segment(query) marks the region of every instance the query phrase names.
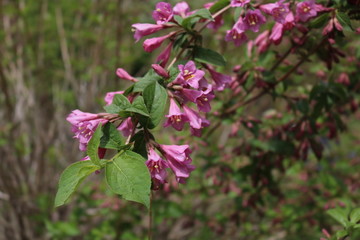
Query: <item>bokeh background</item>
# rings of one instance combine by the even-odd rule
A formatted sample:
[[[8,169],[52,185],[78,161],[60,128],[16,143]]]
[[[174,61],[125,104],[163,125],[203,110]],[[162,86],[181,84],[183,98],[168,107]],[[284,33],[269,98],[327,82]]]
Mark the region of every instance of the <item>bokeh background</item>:
[[[129,84],[118,79],[115,73],[116,67],[126,68],[133,76],[140,76],[145,73],[156,55],[144,52],[140,42],[135,44],[131,30],[131,24],[139,22],[151,22],[151,13],[157,1],[131,0],[63,0],[59,1],[43,0],[0,0],[0,218],[0,239],[22,240],[29,239],[146,239],[148,216],[147,210],[138,204],[122,201],[108,190],[101,174],[93,176],[85,182],[69,204],[58,209],[52,207],[60,173],[70,164],[84,157],[79,151],[77,142],[73,140],[70,126],[64,119],[74,108],[87,112],[101,112],[106,92],[124,89]],[[163,191],[154,193],[154,239],[316,239],[321,235],[321,229],[336,223],[325,212],[324,205],[342,203],[359,204],[360,160],[359,156],[360,128],[358,123],[359,115],[348,119],[350,131],[344,134],[335,142],[327,143],[324,160],[320,163],[312,156],[309,161],[292,164],[281,180],[289,201],[279,204],[274,197],[264,192],[264,207],[251,208],[249,203],[245,203],[241,193],[252,189],[240,162],[235,162],[236,168],[230,170],[225,162],[221,168],[215,168],[216,158],[199,156],[195,162],[198,168],[186,185],[178,186],[171,182]],[[205,150],[218,152],[222,141],[217,141]],[[190,2],[192,8],[199,8],[205,1]],[[222,38],[207,32],[207,40]],[[237,58],[236,54],[231,54],[228,58]]]

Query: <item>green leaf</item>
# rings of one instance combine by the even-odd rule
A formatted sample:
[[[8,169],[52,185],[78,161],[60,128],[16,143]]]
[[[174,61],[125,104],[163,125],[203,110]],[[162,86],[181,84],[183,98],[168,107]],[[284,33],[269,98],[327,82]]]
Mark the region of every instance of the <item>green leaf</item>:
[[[120,94],[115,94],[113,99],[112,104],[109,105],[104,107],[107,113],[118,114],[125,109],[131,107],[131,105],[129,101],[124,95]]]
[[[182,25],[183,19],[182,17],[178,15],[174,15],[174,20],[180,25]]]
[[[221,0],[217,2],[212,6],[211,6],[209,10],[211,14],[212,13],[213,14],[224,8],[228,5],[230,4],[230,0]]]
[[[342,239],[348,235],[348,232],[345,230],[339,230],[341,231],[337,231],[335,235],[336,235],[336,239]]]
[[[141,115],[149,117],[149,113],[145,104],[144,100],[142,96],[138,96],[133,102],[131,107],[126,109],[126,111],[127,111],[140,114]]]
[[[204,8],[202,9],[201,9],[184,19],[182,20],[181,25],[182,26],[185,28],[189,29],[192,25],[194,23],[198,22],[198,19],[213,19],[211,14],[209,10]]]
[[[138,132],[131,138],[131,142],[134,142],[134,146],[132,150],[133,151],[139,154],[145,158],[146,160],[147,156],[147,152],[145,135],[143,130],[142,130]],[[146,136],[149,138],[153,140],[154,140],[154,136],[149,132],[148,131],[149,136]]]
[[[100,143],[100,147],[102,148],[119,150],[121,148],[122,144],[122,138],[119,132],[116,128],[112,123],[108,123],[103,127],[102,132],[103,130],[103,135],[101,138]]]
[[[327,211],[328,214],[340,223],[345,227],[346,227],[348,222],[349,222],[347,218],[348,214],[348,210],[347,209],[339,208],[335,208]]]
[[[351,21],[349,17],[346,13],[342,12],[337,12],[336,17],[339,22],[344,28],[344,29],[352,31],[354,30],[352,26]]]
[[[151,129],[156,127],[160,122],[164,116],[164,113],[167,101],[167,93],[165,89],[157,82],[155,82],[150,85],[144,89],[143,94],[144,100],[147,107],[148,111],[150,114],[150,120],[151,120],[147,125],[147,127]]]
[[[216,65],[219,66],[224,66],[226,65],[226,61],[223,56],[216,52],[210,49],[200,48],[202,47],[196,47],[194,51],[194,59],[198,62]]]
[[[311,21],[309,25],[311,29],[312,28],[321,28],[328,22],[329,18],[329,13],[325,13],[316,18],[312,21]]]
[[[58,207],[66,203],[70,197],[75,191],[79,185],[87,176],[99,169],[101,167],[94,165],[91,161],[87,161],[83,161],[77,162],[73,164],[66,168],[60,177],[59,183],[59,187],[55,199],[55,207]]]
[[[100,140],[103,135],[103,133],[101,129],[102,127],[100,123],[97,128],[89,142],[87,148],[87,153],[90,158],[92,163],[96,165],[100,166],[100,160],[98,156],[98,149],[100,145]]]
[[[149,85],[155,82],[162,80],[162,78],[158,75],[155,73],[153,69],[151,69],[143,78],[139,78],[139,80],[138,82],[134,84],[133,92],[141,92]]]
[[[353,223],[358,223],[360,220],[360,208],[356,208],[352,210],[350,214],[350,222]]]
[[[148,209],[150,202],[150,194],[151,180],[149,171],[145,163],[145,159],[138,154],[131,151],[125,151],[111,162],[107,163],[106,168],[106,179],[108,184],[112,190],[116,193],[121,195],[127,200],[138,202],[144,204]]]

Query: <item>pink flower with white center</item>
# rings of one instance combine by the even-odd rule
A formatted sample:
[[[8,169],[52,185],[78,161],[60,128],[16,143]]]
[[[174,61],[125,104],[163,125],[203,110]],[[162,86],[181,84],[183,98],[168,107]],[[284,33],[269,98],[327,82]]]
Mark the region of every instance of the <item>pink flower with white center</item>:
[[[208,127],[210,124],[210,122],[206,119],[202,117],[194,110],[184,105],[184,111],[187,116],[189,120],[190,126],[190,128],[192,135],[200,137],[201,135],[201,129],[204,127]]]
[[[167,119],[164,125],[164,127],[167,127],[171,125],[172,127],[178,131],[180,131],[183,129],[185,122],[187,122],[189,121],[187,116],[183,113],[181,111],[177,104],[173,98],[170,98],[170,103],[169,114],[165,116]]]
[[[289,3],[282,3],[286,0],[280,0],[280,1],[273,3],[265,4],[260,6],[260,9],[264,12],[268,14],[273,16],[275,20],[276,21],[280,23],[284,23],[286,15],[288,14],[289,10]]]
[[[297,2],[296,9],[296,20],[299,21],[306,22],[311,18],[316,16],[317,14],[315,0],[310,0],[298,3]]]
[[[163,42],[167,39],[174,35],[174,32],[172,32],[168,34],[160,37],[150,38],[151,39],[146,39],[143,44],[143,47],[146,52],[151,52],[160,47]]]
[[[124,119],[121,124],[117,127],[117,130],[121,131],[124,137],[129,137],[132,132],[134,128],[134,125],[132,121],[131,117],[127,117],[129,118]]]
[[[174,81],[175,84],[180,84],[184,86],[188,85],[196,89],[200,88],[199,87],[199,82],[203,77],[205,74],[205,72],[197,69],[195,64],[193,61],[189,61],[184,65],[178,65],[180,72],[178,76]]]
[[[169,167],[167,163],[167,162],[158,155],[153,148],[150,148],[148,152],[148,159],[146,162],[146,164],[150,172],[154,185],[162,184],[166,182],[167,173],[165,169]]]
[[[173,17],[173,12],[171,4],[164,2],[160,2],[156,4],[156,8],[153,12],[153,15],[152,15],[157,24],[163,24],[169,22]]]
[[[192,165],[191,164],[192,160],[189,155],[191,152],[188,145],[160,145],[161,151],[162,149],[163,154],[167,161],[169,167],[171,168],[175,175],[178,182],[180,183],[184,183],[185,178],[187,178],[191,175],[189,174],[196,168]]]
[[[190,7],[189,7],[188,3],[183,1],[178,3],[174,6],[173,11],[174,15],[178,15],[184,18],[188,16],[190,11]]]
[[[215,83],[214,89],[218,91],[223,91],[228,85],[231,81],[231,77],[228,75],[222,74],[214,70],[210,67],[208,65],[207,69],[209,72],[211,76]]]
[[[227,42],[233,41],[235,45],[236,46],[238,47],[239,46],[247,41],[248,41],[248,39],[244,32],[244,31],[241,30],[235,27],[231,28],[233,29],[227,31],[225,38],[225,41],[229,41]]]
[[[168,27],[170,27],[166,25],[162,25],[143,23],[136,23],[138,24],[133,24],[132,27],[135,30],[134,37],[137,43],[141,38],[145,36],[150,35]]]
[[[108,92],[105,97],[104,99],[106,103],[106,105],[108,105],[112,104],[113,99],[116,94],[121,94],[121,95],[125,92],[123,91],[118,91],[114,92]]]
[[[266,22],[266,18],[262,15],[260,10],[256,9],[254,10],[249,10],[247,11],[245,16],[242,20],[242,22],[239,22],[239,28],[244,31],[246,30],[250,30],[254,32],[258,32],[260,28],[260,25],[264,24]]]
[[[196,103],[199,110],[199,111],[206,112],[210,112],[211,108],[210,101],[215,98],[215,96],[211,88],[210,88],[205,91],[201,91],[201,95],[196,99]]]
[[[243,7],[249,3],[250,3],[250,0],[231,0],[231,2],[230,6],[233,7]]]
[[[170,42],[167,47],[163,50],[157,58],[156,60],[159,64],[160,66],[165,67],[167,63],[168,62],[170,57],[173,44],[173,42]]]
[[[73,137],[79,139],[79,149],[82,151],[86,151],[86,150],[88,143],[92,137],[92,136],[99,124],[103,125],[109,121],[95,114],[83,112],[79,110],[75,110],[65,119],[72,124],[72,132],[76,135]]]
[[[122,68],[118,68],[116,71],[117,76],[122,79],[128,80],[133,82],[137,82],[138,80],[132,76],[126,71]]]

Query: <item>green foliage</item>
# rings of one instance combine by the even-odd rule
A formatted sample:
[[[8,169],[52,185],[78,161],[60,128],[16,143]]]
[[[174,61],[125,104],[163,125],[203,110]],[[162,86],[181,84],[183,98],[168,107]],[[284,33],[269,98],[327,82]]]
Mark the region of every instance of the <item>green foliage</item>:
[[[98,149],[100,145],[100,141],[103,135],[102,129],[102,125],[100,123],[93,135],[88,144],[87,149],[87,153],[90,158],[91,162],[96,165],[98,166],[102,165],[100,163],[100,160],[98,154]]]
[[[77,162],[71,165],[65,169],[60,178],[58,191],[55,198],[55,207],[58,207],[66,203],[70,196],[74,193],[81,182],[88,176],[95,171],[100,169],[100,167],[93,164],[90,160]]]
[[[121,137],[119,132],[113,124],[109,123],[108,123],[104,125],[102,129],[103,135],[101,138],[100,143],[100,147],[103,148],[109,149],[113,149],[117,150],[121,148],[122,144],[122,137]]]
[[[224,66],[226,65],[226,61],[224,57],[220,54],[210,49],[203,48],[199,47],[196,47],[194,50],[194,59],[198,62],[216,65],[219,66]]]
[[[121,195],[127,200],[138,202],[144,204],[148,209],[150,202],[150,184],[151,186],[150,174],[144,162],[145,162],[144,158],[137,154],[131,151],[125,151],[119,155],[114,159],[110,162],[107,163],[105,168],[106,172],[106,179],[108,184],[112,190],[116,193]]]

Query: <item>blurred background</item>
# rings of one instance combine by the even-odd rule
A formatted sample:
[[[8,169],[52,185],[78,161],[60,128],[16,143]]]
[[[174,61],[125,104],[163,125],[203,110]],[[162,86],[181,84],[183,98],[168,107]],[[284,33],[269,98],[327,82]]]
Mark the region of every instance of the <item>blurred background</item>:
[[[80,190],[69,204],[58,209],[52,208],[60,173],[70,164],[84,157],[78,149],[78,143],[72,139],[71,127],[64,119],[74,108],[87,112],[101,112],[106,92],[124,89],[128,83],[119,80],[115,74],[116,68],[121,67],[136,77],[146,72],[156,54],[149,54],[143,51],[140,42],[135,44],[131,30],[131,24],[139,22],[152,22],[151,13],[157,1],[131,0],[63,0],[59,1],[43,0],[0,0],[0,152],[0,239],[22,240],[31,239],[146,239],[148,215],[145,207],[120,200],[107,189],[101,174],[93,176],[82,184]],[[335,223],[325,215],[323,208],[324,204],[351,201],[358,203],[360,170],[359,145],[360,139],[358,117],[348,119],[352,130],[345,134],[335,143],[327,143],[326,160],[320,167],[316,160],[294,164],[283,177],[285,192],[292,201],[283,204],[279,208],[275,198],[267,196],[263,208],[253,209],[243,202],[242,190],[250,187],[249,183],[240,170],[233,172],[226,167],[216,168],[208,164],[217,160],[209,157],[194,161],[198,167],[186,186],[177,186],[171,182],[162,192],[155,192],[154,215],[154,239],[313,239],[321,235],[321,228]],[[190,2],[192,8],[199,8],[205,1]],[[214,143],[213,150],[218,151]],[[309,172],[303,173],[305,167]]]

